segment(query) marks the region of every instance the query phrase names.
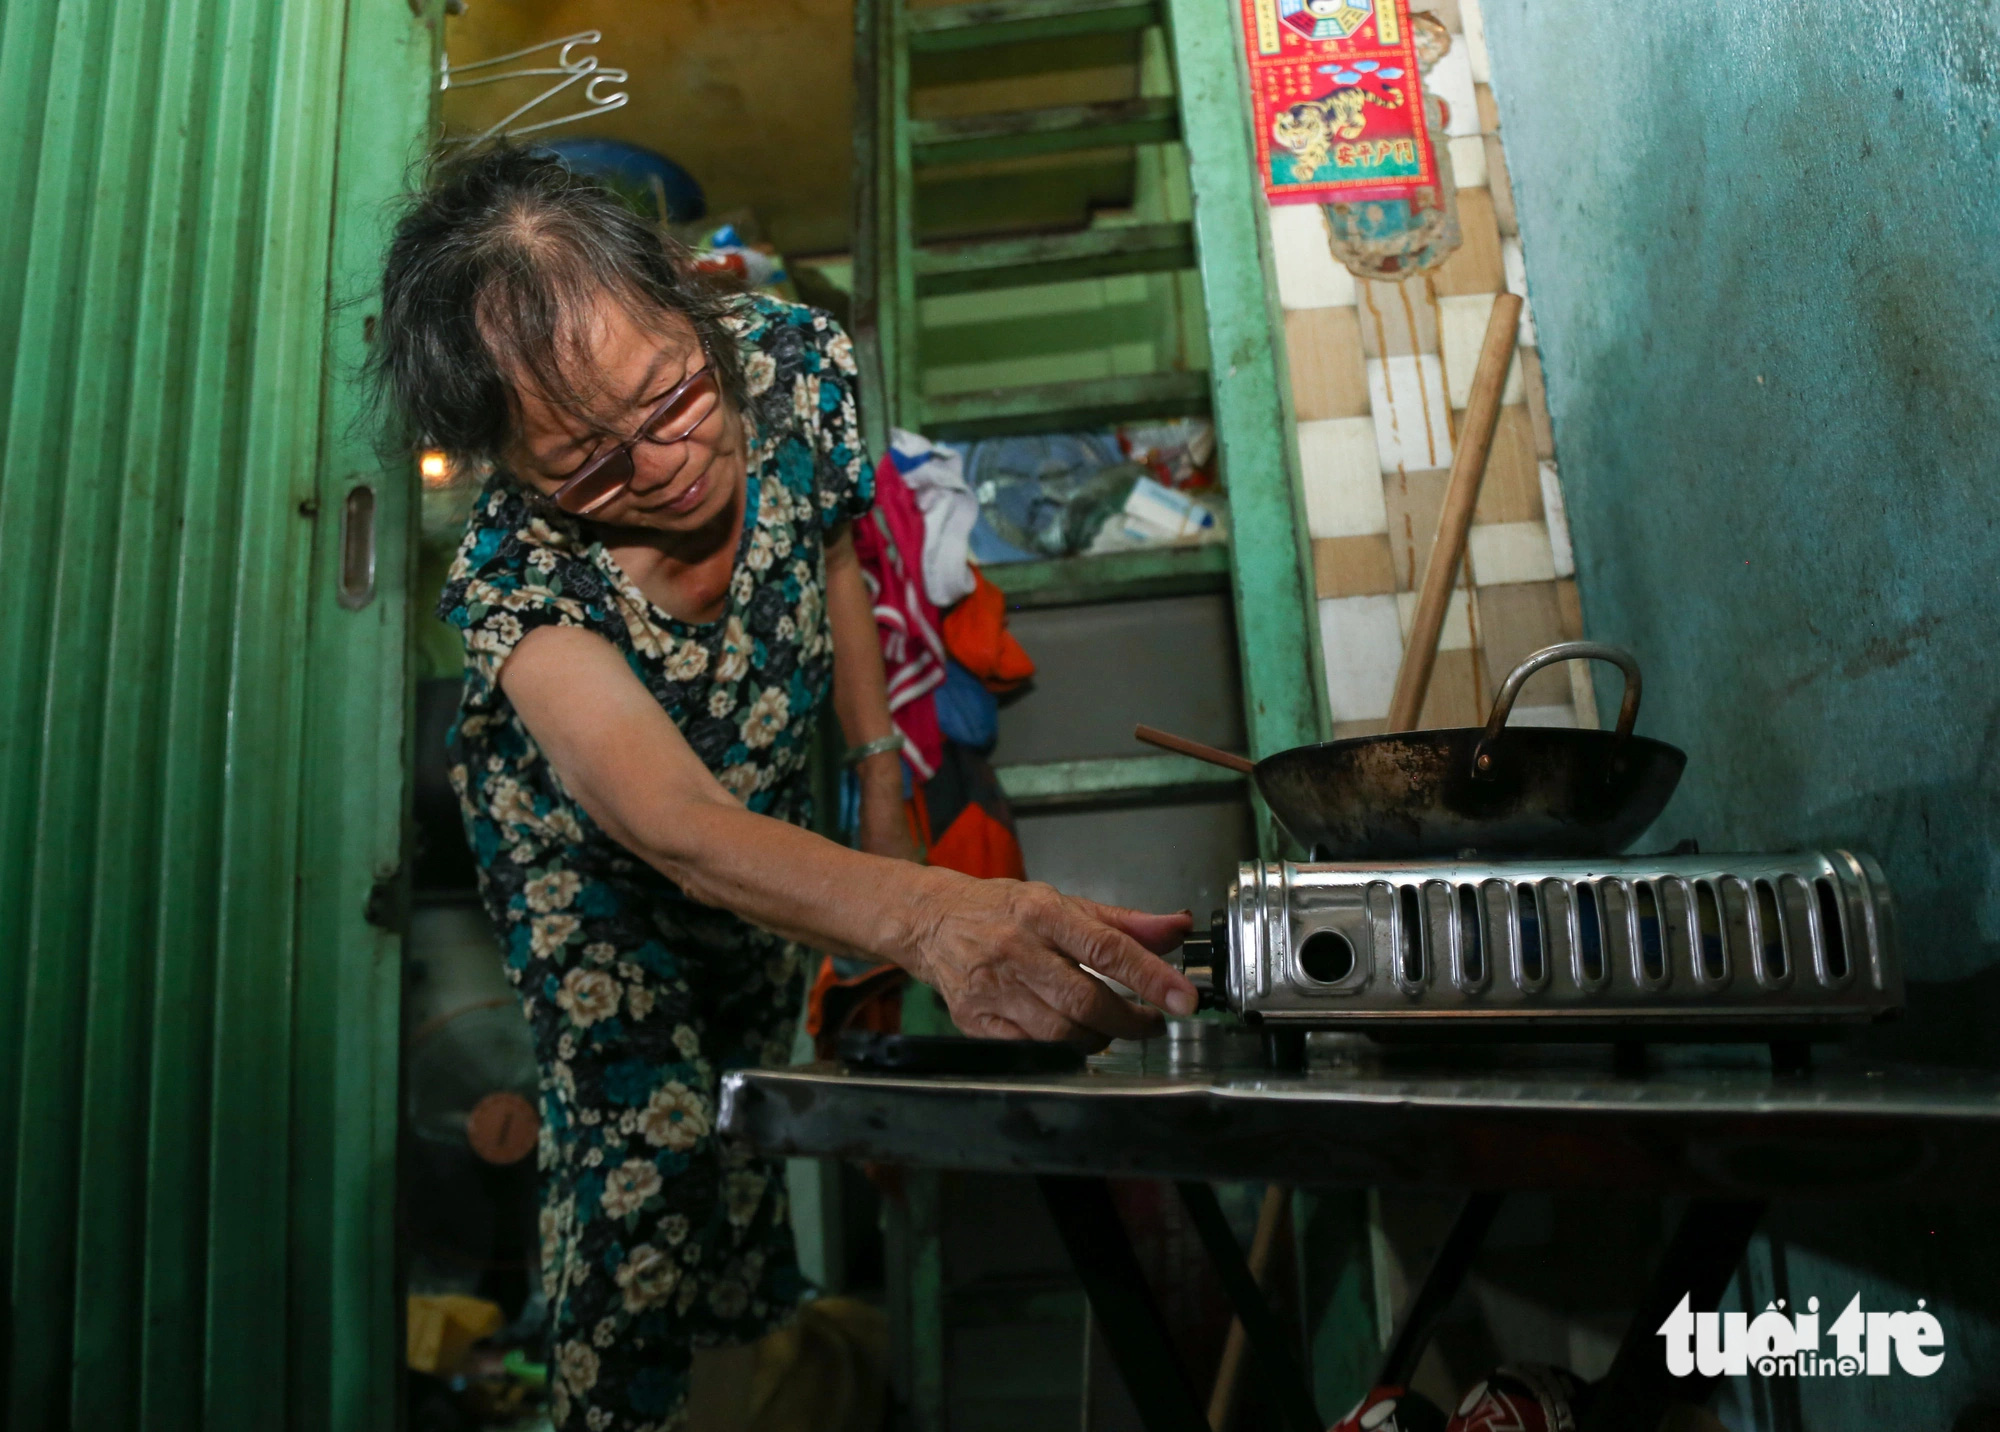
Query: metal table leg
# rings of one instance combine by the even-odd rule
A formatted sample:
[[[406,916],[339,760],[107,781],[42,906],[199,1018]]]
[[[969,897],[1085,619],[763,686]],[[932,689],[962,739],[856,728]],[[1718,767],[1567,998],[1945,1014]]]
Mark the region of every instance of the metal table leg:
[[[1176,1187],[1236,1309],[1247,1343],[1283,1423],[1295,1432],[1322,1432],[1325,1423],[1319,1416],[1310,1391],[1286,1343],[1285,1335],[1249,1268],[1212,1188],[1204,1182],[1182,1181]]]
[[[1678,1379],[1668,1372],[1657,1331],[1684,1296],[1696,1312],[1714,1311],[1743,1257],[1766,1207],[1762,1201],[1696,1200],[1689,1205],[1634,1314],[1611,1369],[1595,1389],[1586,1415],[1581,1420],[1581,1432],[1622,1432],[1658,1426],[1668,1405],[1676,1401],[1700,1402],[1711,1392],[1714,1380],[1698,1375]]]
[[[1104,1179],[1045,1176],[1037,1179],[1046,1203],[1091,1304],[1094,1318],[1148,1432],[1208,1432],[1207,1423],[1175,1352]]]
[[[1503,1195],[1495,1193],[1474,1193],[1467,1198],[1403,1317],[1377,1376],[1375,1385],[1407,1387],[1439,1322],[1462,1285],[1500,1207]]]

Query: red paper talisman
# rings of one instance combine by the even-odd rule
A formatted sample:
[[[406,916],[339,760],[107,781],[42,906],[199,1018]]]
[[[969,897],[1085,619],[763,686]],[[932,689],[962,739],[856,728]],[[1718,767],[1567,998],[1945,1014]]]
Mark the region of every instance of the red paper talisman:
[[[1415,187],[1437,184],[1436,161],[1424,121],[1421,82],[1407,0],[1240,0],[1259,165],[1266,194],[1273,203],[1335,203],[1407,197]]]

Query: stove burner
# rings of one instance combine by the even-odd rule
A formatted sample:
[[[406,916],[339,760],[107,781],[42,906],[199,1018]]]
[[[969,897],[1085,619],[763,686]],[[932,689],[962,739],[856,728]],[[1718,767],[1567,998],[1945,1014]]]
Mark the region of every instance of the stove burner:
[[[1245,864],[1207,941],[1191,940],[1182,959],[1191,976],[1204,974],[1218,1002],[1267,1027],[1351,1029],[1402,1035],[1590,1039],[1792,1040],[1826,1036],[1888,1016],[1900,1006],[1902,993],[1891,896],[1873,859],[1837,851],[1788,855],[1665,856],[1545,861],[1450,861],[1401,864]]]

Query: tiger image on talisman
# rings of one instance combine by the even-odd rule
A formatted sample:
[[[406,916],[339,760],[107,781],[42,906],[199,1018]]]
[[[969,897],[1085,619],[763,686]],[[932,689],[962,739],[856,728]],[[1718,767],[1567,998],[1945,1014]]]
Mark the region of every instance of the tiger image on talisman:
[[[1351,140],[1359,138],[1366,129],[1368,104],[1397,109],[1402,103],[1402,94],[1390,89],[1383,95],[1358,87],[1339,88],[1318,100],[1299,102],[1275,113],[1270,131],[1274,145],[1292,155],[1294,174],[1302,179],[1313,176],[1330,161],[1334,139]]]
[[[1324,109],[1330,129],[1341,139],[1352,140],[1361,137],[1367,122],[1366,106],[1372,104],[1388,109],[1401,108],[1405,102],[1404,92],[1393,83],[1406,75],[1405,69],[1375,60],[1356,60],[1318,66],[1318,72],[1331,78],[1336,88],[1315,101]]]
[[[1274,114],[1272,125],[1273,144],[1293,155],[1293,172],[1301,178],[1312,176],[1329,162],[1331,142],[1326,109],[1319,103],[1309,101],[1295,104]]]
[[[1400,107],[1404,99],[1400,91],[1388,90],[1384,98],[1357,86],[1334,91],[1319,102],[1324,112],[1328,127],[1333,135],[1349,140],[1360,138],[1367,123],[1366,105],[1373,104],[1389,108]]]

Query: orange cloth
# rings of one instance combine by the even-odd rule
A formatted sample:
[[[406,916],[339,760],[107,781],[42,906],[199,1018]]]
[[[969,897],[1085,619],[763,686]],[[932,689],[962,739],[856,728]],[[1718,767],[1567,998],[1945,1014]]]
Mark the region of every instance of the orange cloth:
[[[839,1035],[848,1029],[895,1034],[900,1028],[902,990],[909,976],[896,966],[875,966],[852,978],[842,980],[831,957],[823,956],[818,974],[808,994],[806,1025],[818,1058],[829,1059],[837,1056]]]
[[[842,979],[831,956],[822,956],[818,973],[808,992],[805,1026],[814,1041],[816,1057],[829,1060],[837,1056],[839,1035],[848,1029],[884,1033],[900,1032],[902,990],[908,979],[907,973],[894,966],[878,966]],[[904,801],[904,813],[912,838],[921,851],[927,851],[931,839],[920,785],[913,800]]]
[[[990,766],[977,752],[947,741],[938,774],[916,787],[904,810],[927,864],[982,878],[1026,879],[1025,865],[1007,803]],[[844,1029],[892,1033],[900,1030],[902,995],[909,976],[894,966],[876,966],[842,979],[831,957],[824,957],[808,996],[806,1026],[820,1059],[834,1058]]]
[[[975,802],[967,804],[930,848],[929,864],[981,877],[1025,880],[1026,875],[1022,851],[1013,831],[992,815],[982,806]]]
[[[1004,692],[1016,688],[1034,675],[1036,665],[1007,629],[1005,595],[974,566],[975,590],[952,608],[942,619],[943,637],[949,654],[994,692]]]
[[[981,878],[1026,879],[1025,866],[1010,810],[993,771],[982,756],[967,748],[948,741],[939,773],[915,792],[912,814],[926,850],[926,863]]]

